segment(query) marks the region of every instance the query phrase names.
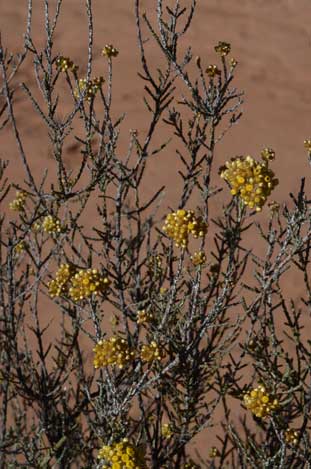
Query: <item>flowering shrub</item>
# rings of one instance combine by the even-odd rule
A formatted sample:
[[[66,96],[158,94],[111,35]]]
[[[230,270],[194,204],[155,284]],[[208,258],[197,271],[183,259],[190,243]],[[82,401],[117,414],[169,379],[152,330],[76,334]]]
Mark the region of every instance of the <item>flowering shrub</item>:
[[[27,27],[23,51],[16,56],[0,43],[1,97],[0,132],[12,132],[26,174],[22,181],[9,181],[6,176],[7,162],[0,160],[0,201],[5,208],[0,217],[0,469],[29,468],[196,469],[249,468],[284,469],[309,467],[311,459],[311,389],[310,378],[311,343],[307,326],[310,319],[311,206],[303,178],[297,194],[292,194],[288,202],[277,201],[278,170],[269,168],[276,154],[270,147],[264,148],[258,161],[251,156],[223,155],[218,143],[239,119],[243,93],[233,86],[239,62],[231,56],[231,44],[221,41],[213,47],[209,62],[184,47],[196,8],[196,2],[154,0],[144,13],[138,0],[133,0],[145,107],[144,128],[126,131],[114,105],[113,81],[115,64],[121,67],[125,51],[111,44],[99,44],[93,30],[94,20],[91,0],[85,0],[89,44],[82,44],[78,65],[61,50],[56,50],[55,31],[62,13],[61,2],[44,1],[45,36],[39,42],[32,34],[32,14],[38,7],[35,2],[28,2]],[[14,97],[21,88],[45,126],[54,168],[40,180],[34,177],[17,110],[20,100]],[[174,211],[163,188],[155,188],[149,199],[143,192],[146,169],[155,158],[166,158],[173,153],[179,156],[181,184],[176,186]],[[32,62],[34,78],[18,86],[20,68]],[[293,280],[301,285],[299,298],[291,298],[286,285]],[[171,138],[156,146],[160,124],[171,132]],[[148,55],[152,47],[158,47],[164,61],[154,65]],[[103,76],[93,78],[93,59],[97,56]],[[311,159],[311,141],[308,137],[300,147]],[[198,435],[205,441],[198,454],[193,448]],[[69,146],[78,156],[68,164],[67,151]],[[252,251],[244,239],[247,234],[252,238]],[[90,216],[90,207],[96,207],[95,215]],[[124,153],[124,141],[130,143]],[[55,17],[50,13],[56,4]],[[213,169],[221,167],[219,176]]]

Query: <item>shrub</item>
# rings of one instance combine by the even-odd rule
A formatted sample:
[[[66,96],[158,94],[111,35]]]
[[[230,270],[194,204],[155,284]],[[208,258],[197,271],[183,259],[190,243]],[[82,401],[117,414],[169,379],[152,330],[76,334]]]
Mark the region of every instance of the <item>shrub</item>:
[[[0,201],[9,209],[1,215],[0,350],[0,469],[9,468],[188,468],[303,468],[311,459],[310,430],[311,387],[310,382],[311,342],[303,329],[310,314],[310,279],[311,213],[302,178],[300,192],[282,207],[272,199],[278,173],[269,166],[275,155],[273,149],[263,148],[260,161],[249,155],[235,156],[222,167],[215,157],[215,147],[241,116],[242,93],[232,86],[237,66],[229,44],[221,40],[215,47],[214,64],[206,64],[189,49],[179,54],[179,44],[185,39],[197,6],[195,0],[186,9],[176,0],[174,8],[165,7],[163,0],[154,0],[155,23],[141,9],[139,0],[134,1],[144,100],[149,117],[147,134],[131,130],[127,154],[120,149],[123,116],[114,118],[112,93],[114,61],[123,59],[115,45],[103,45],[102,60],[107,68],[104,78],[92,76],[93,46],[93,18],[91,0],[86,0],[89,39],[86,74],[82,75],[84,57],[78,65],[64,51],[54,51],[55,29],[60,18],[62,1],[58,0],[54,16],[45,0],[46,45],[40,50],[31,34],[32,5],[29,1],[24,50],[18,56],[10,55],[1,44],[0,57],[2,99],[1,128],[11,127],[25,171],[25,181],[9,182],[5,176],[7,162],[0,162]],[[16,118],[16,81],[26,58],[32,58],[39,94],[23,83],[22,87],[47,129],[55,162],[55,171],[36,182]],[[146,201],[141,185],[151,159],[160,158],[175,149],[180,157],[182,183],[177,205],[171,208],[161,187]],[[306,291],[300,303],[288,298],[286,290],[289,269],[300,275]],[[260,258],[243,244],[244,233],[251,230],[266,246],[266,255]],[[81,145],[81,157],[71,171],[65,161],[65,142],[75,140]],[[144,46],[148,36],[161,51],[165,63],[154,70]],[[70,113],[60,120],[56,112],[63,106],[58,87],[66,85],[73,104]],[[172,131],[172,139],[154,148],[154,135],[161,123]],[[194,455],[191,444],[202,431],[206,437],[206,450]],[[210,204],[224,192],[223,212],[212,218]],[[57,318],[58,328],[54,336],[42,317],[43,303],[45,316]],[[97,220],[88,220],[89,204],[97,204]],[[267,215],[266,227],[255,220],[260,209]],[[231,414],[232,405],[239,409],[239,421]],[[82,120],[84,136],[74,133]],[[306,151],[311,155],[311,140],[305,140]]]

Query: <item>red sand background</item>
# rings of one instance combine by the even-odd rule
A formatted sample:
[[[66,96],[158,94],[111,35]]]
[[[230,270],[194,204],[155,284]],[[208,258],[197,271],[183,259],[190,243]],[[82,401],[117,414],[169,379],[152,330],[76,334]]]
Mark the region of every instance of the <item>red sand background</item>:
[[[311,135],[311,88],[310,83],[311,61],[310,0],[199,0],[192,27],[187,36],[186,43],[191,45],[195,56],[200,54],[203,64],[215,62],[214,46],[220,39],[232,44],[232,54],[239,62],[235,85],[245,91],[244,115],[237,126],[232,129],[218,147],[216,155],[220,165],[227,159],[238,154],[251,154],[257,157],[264,146],[272,146],[278,157],[272,166],[280,181],[273,198],[281,203],[287,201],[289,191],[298,191],[301,175],[306,175],[306,191],[310,193],[310,171],[302,141]],[[100,53],[104,44],[112,43],[119,49],[120,53],[114,64],[114,75],[113,106],[116,114],[128,113],[124,129],[136,128],[142,135],[147,128],[146,113],[143,104],[143,83],[137,78],[137,72],[141,70],[137,45],[132,0],[93,0],[95,37],[94,57],[94,74],[104,74],[104,63]],[[87,60],[87,35],[85,2],[81,0],[64,0],[61,18],[56,32],[54,53],[71,57],[83,73]],[[42,176],[43,168],[54,168],[46,132],[27,99],[22,98],[17,109],[18,122],[27,154],[37,181]],[[176,187],[176,158],[173,146],[151,163],[145,186],[146,197],[163,184],[167,186],[164,207],[176,205],[178,194]],[[0,0],[0,27],[4,46],[13,52],[20,51],[26,17],[26,0]],[[0,137],[0,157],[10,161],[9,173],[12,181],[21,183],[24,175],[15,142],[8,128]],[[33,37],[37,45],[42,44],[44,39],[43,0],[33,0],[34,17]],[[30,88],[35,87],[32,65],[29,59],[23,66],[19,78],[27,83]],[[153,64],[159,63],[162,59],[158,47],[149,45],[148,52]],[[300,296],[299,283],[293,279],[288,292],[296,298]],[[74,167],[77,156],[74,149],[68,148],[67,165]],[[142,1],[143,8],[152,16],[155,5],[155,0]],[[124,131],[121,143],[125,146],[128,141],[128,132]],[[156,142],[163,142],[163,135],[157,134]],[[68,109],[68,101],[64,96],[64,110]],[[95,209],[87,215],[92,219],[96,213]],[[266,211],[261,216],[262,221],[268,216]],[[56,1],[50,1],[52,7]]]

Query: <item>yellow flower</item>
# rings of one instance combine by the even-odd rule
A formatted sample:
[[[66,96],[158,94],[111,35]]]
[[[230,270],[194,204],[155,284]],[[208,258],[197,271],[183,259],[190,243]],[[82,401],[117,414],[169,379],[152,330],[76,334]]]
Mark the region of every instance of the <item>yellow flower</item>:
[[[72,285],[69,290],[69,294],[71,298],[75,301],[83,300],[89,297],[94,294],[95,295],[102,293],[106,291],[110,284],[108,277],[101,275],[97,269],[88,269],[86,270],[82,269],[73,276],[71,280]]]
[[[111,44],[106,44],[103,49],[102,51],[102,55],[107,57],[108,58],[117,57],[119,53],[119,51]]]
[[[193,265],[197,266],[199,265],[203,265],[206,261],[206,256],[204,252],[203,251],[199,251],[197,252],[193,252],[195,253],[191,256],[191,260],[193,264]]]
[[[233,159],[222,168],[220,176],[230,184],[231,188],[231,194],[239,196],[245,205],[252,209],[254,208],[258,211],[260,211],[271,193],[278,183],[273,172],[269,169],[268,164],[269,160],[274,156],[274,152],[270,149],[265,149],[263,152],[264,163],[257,162],[250,156],[245,157],[241,156]]]
[[[24,191],[16,191],[16,198],[9,204],[9,208],[14,211],[23,211],[27,195]]]
[[[79,79],[79,86],[75,91],[74,93],[76,98],[80,98],[80,94],[84,94],[85,92],[85,98],[87,101],[91,101],[99,90],[104,82],[104,79],[101,75],[100,77],[96,77],[92,80],[88,81],[84,78]]]
[[[173,431],[172,427],[170,423],[166,423],[162,425],[161,430],[161,435],[166,439],[170,439],[173,435],[174,432]]]
[[[229,54],[231,50],[231,46],[229,43],[221,41],[219,41],[218,45],[216,45],[214,49],[215,49],[216,53],[220,54],[223,57]]]
[[[304,140],[304,146],[310,153],[311,151],[311,139],[308,139]]]
[[[286,443],[293,445],[297,445],[298,444],[299,432],[296,430],[288,428],[285,432],[285,439]]]
[[[114,336],[109,339],[105,340],[101,340],[98,342],[93,350],[95,354],[93,363],[95,368],[105,367],[110,365],[117,366],[121,369],[127,364],[135,359],[135,355],[134,351],[130,348],[126,340],[118,336]]]
[[[78,66],[76,66],[70,58],[62,56],[60,56],[56,61],[56,65],[59,71],[64,72],[70,71],[75,72],[78,70]]]
[[[142,310],[138,310],[137,313],[137,321],[136,319],[137,324],[142,324],[147,323],[153,320],[153,315],[150,311],[146,311],[145,309]]]
[[[50,234],[54,233],[57,234],[64,230],[64,228],[61,224],[59,219],[51,215],[47,215],[43,220],[42,225],[43,230],[48,233]]]
[[[98,455],[98,459],[101,459],[105,461],[104,465],[101,467],[104,468],[110,467],[113,469],[146,469],[145,455],[143,449],[135,446],[129,443],[127,438],[124,438],[121,442],[103,446],[99,451]],[[108,466],[105,464],[111,464]]]
[[[273,412],[279,408],[279,403],[278,399],[274,398],[268,393],[264,385],[259,385],[258,387],[253,389],[244,395],[243,400],[245,405],[247,409],[251,410],[254,415],[259,418],[264,418],[271,415]]]
[[[216,65],[209,65],[206,70],[207,75],[211,78],[213,78],[217,75],[221,75],[221,72]]]
[[[76,267],[71,264],[62,264],[56,273],[55,279],[50,282],[48,286],[50,295],[52,298],[57,297],[63,296],[68,294],[69,286],[71,278],[75,275],[76,271]]]
[[[147,362],[151,362],[156,360],[160,361],[164,358],[165,354],[163,349],[159,347],[159,345],[154,341],[153,341],[148,345],[143,345],[141,348],[140,356],[143,361]]]
[[[207,230],[207,224],[203,221],[202,217],[196,217],[193,210],[188,210],[180,209],[175,212],[168,214],[165,221],[165,225],[163,227],[163,231],[171,238],[175,241],[175,245],[178,247],[186,248],[189,240],[189,234],[193,234],[194,238],[202,237],[206,234]]]

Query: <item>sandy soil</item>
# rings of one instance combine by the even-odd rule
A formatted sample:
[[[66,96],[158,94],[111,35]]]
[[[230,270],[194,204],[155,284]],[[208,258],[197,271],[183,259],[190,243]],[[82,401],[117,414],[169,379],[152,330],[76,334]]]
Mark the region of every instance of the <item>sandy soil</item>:
[[[235,85],[245,91],[244,116],[217,148],[218,167],[227,159],[238,154],[251,154],[257,157],[264,146],[272,146],[276,151],[277,159],[273,166],[281,182],[275,191],[274,199],[281,203],[287,201],[289,192],[298,190],[301,175],[305,175],[307,189],[310,193],[310,179],[306,153],[303,147],[303,140],[311,134],[311,122],[310,118],[311,98],[310,76],[311,66],[310,0],[200,0],[192,27],[186,39],[187,44],[191,44],[195,56],[200,54],[203,64],[215,61],[213,47],[221,39],[232,44],[232,54],[239,62]],[[147,129],[147,121],[142,99],[143,93],[143,83],[136,77],[140,67],[132,2],[121,0],[94,0],[94,27],[95,31],[94,74],[104,74],[103,61],[100,52],[104,44],[112,43],[121,51],[115,62],[113,98],[115,114],[127,113],[121,145],[128,143],[128,129],[136,127],[142,135]],[[85,71],[87,56],[87,33],[84,0],[64,0],[63,13],[56,32],[54,52],[70,57]],[[21,94],[17,117],[25,147],[36,180],[41,179],[43,167],[51,170],[53,162],[45,128],[27,100]],[[169,146],[165,155],[157,159],[151,164],[145,185],[146,197],[162,185],[167,185],[165,205],[174,207],[178,198],[176,174],[177,163],[174,148]],[[0,0],[0,28],[4,45],[14,52],[20,50],[25,22],[26,0]],[[9,175],[13,182],[22,182],[24,175],[16,145],[8,129],[0,135],[0,156],[10,161]],[[34,16],[33,35],[38,47],[43,41],[43,1],[33,0]],[[20,79],[26,82],[30,88],[35,87],[32,65],[28,60],[21,70]],[[76,151],[72,140],[68,145],[67,164],[71,167],[75,167]],[[156,64],[162,61],[159,49],[150,44],[148,51],[152,63]],[[296,298],[300,296],[299,282],[293,281],[288,290]],[[143,4],[146,11],[152,13],[155,0],[144,0]],[[64,114],[70,103],[64,95]],[[158,133],[155,144],[163,141],[163,134]],[[265,211],[260,219],[265,220],[268,215]],[[206,443],[202,438],[200,443],[206,447]],[[88,216],[95,216],[95,211]]]

